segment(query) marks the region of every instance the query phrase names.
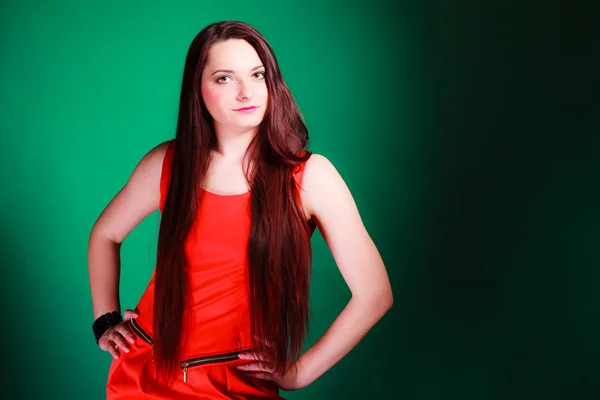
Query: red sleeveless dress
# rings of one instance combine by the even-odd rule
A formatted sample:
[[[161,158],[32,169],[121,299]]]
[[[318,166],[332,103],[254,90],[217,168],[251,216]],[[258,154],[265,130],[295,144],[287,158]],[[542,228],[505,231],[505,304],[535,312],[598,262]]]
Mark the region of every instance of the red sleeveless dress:
[[[130,320],[130,327],[137,336],[129,353],[121,352],[119,359],[113,359],[109,370],[107,384],[107,399],[129,400],[134,399],[280,399],[279,390],[272,382],[247,377],[243,371],[237,370],[234,366],[248,362],[237,357],[237,353],[250,349],[250,325],[247,292],[247,245],[250,229],[249,192],[236,195],[221,195],[205,191],[202,202],[202,212],[198,214],[185,244],[185,250],[190,262],[186,269],[193,302],[184,311],[184,332],[187,338],[181,362],[181,372],[171,387],[157,386],[152,354],[154,286],[154,272],[136,308],[139,312],[138,318]],[[173,139],[169,144],[163,162],[160,189],[160,210],[162,214],[169,185],[174,143]],[[304,166],[303,162],[294,174],[297,184],[301,183]],[[310,233],[316,228],[311,224]]]

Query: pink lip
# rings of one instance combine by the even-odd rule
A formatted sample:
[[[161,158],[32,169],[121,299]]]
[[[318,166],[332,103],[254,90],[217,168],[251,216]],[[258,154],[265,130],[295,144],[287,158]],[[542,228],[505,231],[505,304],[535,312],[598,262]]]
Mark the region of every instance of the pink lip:
[[[235,111],[246,112],[251,111],[257,108],[256,106],[251,106],[249,107],[245,107],[238,109],[233,110]]]

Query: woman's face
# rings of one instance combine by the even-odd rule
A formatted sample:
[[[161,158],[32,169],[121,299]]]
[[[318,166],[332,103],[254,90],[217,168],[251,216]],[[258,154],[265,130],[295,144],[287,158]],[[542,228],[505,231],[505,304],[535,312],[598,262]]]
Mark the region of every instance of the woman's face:
[[[260,124],[264,116],[268,101],[268,93],[265,78],[265,69],[258,55],[252,46],[244,40],[238,39],[229,39],[213,45],[209,51],[207,63],[202,73],[201,84],[201,94],[205,104],[214,121],[216,127],[253,128]],[[245,112],[237,110],[255,106],[253,110]]]

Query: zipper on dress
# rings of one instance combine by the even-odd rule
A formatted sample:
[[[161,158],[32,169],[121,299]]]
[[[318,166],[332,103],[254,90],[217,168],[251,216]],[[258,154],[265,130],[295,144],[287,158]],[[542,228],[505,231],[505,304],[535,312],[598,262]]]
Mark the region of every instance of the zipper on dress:
[[[250,351],[250,349],[243,350],[238,350],[233,352],[206,356],[196,357],[180,361],[180,366],[183,371],[183,379],[186,384],[187,382],[187,376],[188,368],[211,363],[231,361],[237,359],[239,354],[243,352]],[[153,351],[153,341],[149,334],[146,333],[135,321],[135,319],[130,319],[130,325],[134,333],[135,333],[146,342],[152,346],[152,359],[154,362]]]
[[[147,343],[151,345],[151,357],[153,363],[154,361],[154,355],[153,348],[154,346],[152,338],[135,322],[135,318],[134,320],[133,318],[129,320],[131,329],[143,340]]]
[[[228,353],[205,356],[192,358],[181,361],[181,367],[183,371],[183,376],[184,382],[187,382],[187,374],[188,368],[211,363],[231,361],[237,359],[239,354],[248,350],[239,350],[237,351]]]
[[[133,318],[129,320],[130,324],[130,326],[134,332],[146,342],[151,345],[153,344],[152,338],[135,322],[135,318],[134,320]]]

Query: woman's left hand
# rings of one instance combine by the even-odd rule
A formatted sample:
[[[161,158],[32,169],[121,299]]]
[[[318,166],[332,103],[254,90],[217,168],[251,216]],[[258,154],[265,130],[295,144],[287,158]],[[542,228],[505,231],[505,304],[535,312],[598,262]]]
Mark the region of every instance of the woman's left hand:
[[[298,367],[297,363],[293,363],[288,366],[284,374],[275,373],[272,363],[262,358],[257,353],[241,353],[237,356],[243,360],[249,360],[254,362],[237,366],[236,368],[245,372],[249,377],[267,380],[273,382],[281,389],[290,391],[300,389],[308,385],[303,383],[300,371]]]

